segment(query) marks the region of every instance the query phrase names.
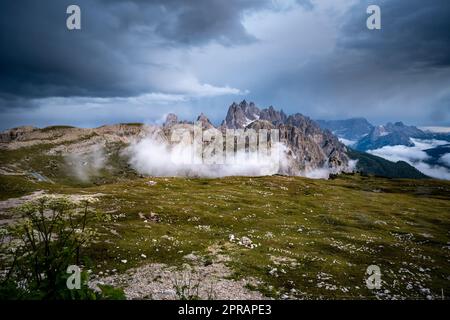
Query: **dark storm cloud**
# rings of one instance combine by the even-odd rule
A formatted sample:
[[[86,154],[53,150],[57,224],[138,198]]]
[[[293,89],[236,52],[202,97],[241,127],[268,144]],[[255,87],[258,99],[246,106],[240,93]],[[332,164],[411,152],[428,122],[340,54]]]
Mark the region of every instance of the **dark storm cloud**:
[[[384,66],[388,68],[438,68],[450,66],[450,0],[432,0],[428,1],[418,0],[399,1],[389,0],[379,1],[371,0],[369,1],[361,1],[350,10],[345,18],[347,20],[342,29],[343,35],[338,42],[341,47],[348,50],[354,50],[364,57],[366,62]],[[376,4],[381,7],[382,29],[378,31],[373,31],[360,27],[365,24],[367,17],[365,10],[369,4]]]
[[[379,122],[392,120],[393,117],[414,123],[436,123],[447,124],[450,119],[449,111],[450,91],[450,2],[446,0],[434,0],[430,1],[414,0],[402,1],[386,0],[384,1],[362,1],[349,11],[338,42],[336,51],[348,59],[343,58],[339,66],[335,67],[331,77],[339,94],[343,97],[348,93],[347,101],[364,101],[368,108],[379,110],[376,116]],[[372,31],[361,27],[367,18],[365,10],[369,4],[378,4],[381,9],[381,30]],[[383,115],[382,110],[390,111]],[[370,114],[370,110],[362,113]]]
[[[241,23],[241,15],[246,10],[264,5],[265,1],[231,1],[209,0],[192,1],[176,0],[143,1],[133,0],[124,1],[88,0],[68,1],[62,0],[50,1],[19,0],[21,1],[1,1],[0,7],[0,95],[5,99],[11,99],[15,96],[26,97],[71,96],[128,96],[152,91],[152,84],[145,81],[150,70],[154,72],[163,70],[166,66],[154,65],[149,55],[153,46],[160,48],[204,43],[215,41],[226,44],[242,43],[255,40],[246,33]],[[81,7],[82,19],[82,31],[67,31],[66,26],[66,6],[75,3]]]
[[[248,9],[252,9],[263,6],[266,2],[257,0],[243,1],[204,0],[194,1],[173,1],[163,1],[164,5],[172,14],[169,15],[167,20],[160,21],[157,26],[156,31],[165,37],[177,43],[196,44],[203,43],[205,40],[214,39],[225,45],[239,44],[256,40],[247,33],[241,22],[243,12]]]
[[[65,25],[67,1],[5,1],[0,4],[1,20],[0,37],[1,41],[0,60],[0,88],[2,95],[16,95],[24,97],[34,97],[58,95],[64,96],[97,94],[103,96],[115,90],[120,95],[124,89],[107,79],[122,79],[120,69],[121,64],[119,58],[113,53],[114,39],[110,36],[117,33],[119,27],[115,21],[108,17],[97,7],[90,5],[82,11],[82,27],[87,30],[69,32]],[[98,19],[92,19],[93,15],[98,15]]]
[[[352,0],[123,0],[9,0],[0,2],[0,125],[3,129],[13,125],[41,123],[102,124],[106,122],[143,121],[142,117],[158,118],[171,111],[195,115],[207,111],[215,121],[222,120],[231,101],[241,99],[253,100],[262,106],[273,105],[290,113],[301,112],[314,118],[336,119],[344,117],[363,116],[376,123],[399,120],[413,124],[450,125],[450,18],[450,0],[359,0],[352,7]],[[82,31],[66,30],[66,9],[69,4],[79,4],[82,11]],[[366,28],[366,9],[369,4],[380,4],[382,17],[382,30],[370,31]]]
[[[448,125],[450,120],[449,104],[450,98],[450,21],[450,1],[442,0],[425,1],[419,0],[366,1],[362,0],[348,9],[336,24],[336,47],[328,54],[314,56],[305,64],[273,77],[267,83],[261,83],[262,100],[281,105],[289,112],[297,110],[315,118],[338,119],[358,116],[367,117],[370,121],[380,124],[390,121],[401,120],[413,124],[433,124]],[[366,10],[369,4],[378,4],[381,9],[382,30],[369,30],[366,26],[367,15]]]

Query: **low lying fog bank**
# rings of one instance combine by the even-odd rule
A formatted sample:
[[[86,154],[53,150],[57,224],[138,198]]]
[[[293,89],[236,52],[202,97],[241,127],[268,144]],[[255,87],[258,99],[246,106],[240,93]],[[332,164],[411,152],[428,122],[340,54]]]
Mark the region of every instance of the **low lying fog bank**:
[[[264,155],[256,152],[246,152],[243,150],[238,150],[235,154],[234,160],[229,164],[227,160],[224,164],[214,164],[202,163],[201,159],[194,157],[193,145],[188,143],[169,144],[154,137],[148,137],[130,145],[125,151],[130,160],[129,161],[130,165],[140,173],[152,176],[171,176],[204,177],[247,176],[265,176],[289,171],[290,162],[287,156],[286,150],[286,146],[281,143],[277,143],[273,145],[268,155]],[[319,168],[312,170],[308,170],[300,173],[297,175],[318,179],[328,179],[330,173],[336,173],[327,168]],[[352,166],[356,164],[353,161]]]
[[[143,174],[154,176],[222,177],[229,176],[257,176],[272,175],[278,173],[280,166],[287,166],[287,160],[284,152],[285,148],[281,143],[275,144],[268,155],[264,155],[255,153],[247,153],[242,150],[235,153],[234,161],[230,161],[223,164],[213,164],[203,163],[201,158],[194,156],[193,144],[180,143],[170,145],[152,137],[148,137],[132,144],[126,149],[126,153],[130,158],[129,162],[134,169]]]
[[[436,165],[431,165],[425,161],[432,158],[423,150],[431,149],[439,146],[448,144],[448,141],[434,140],[411,139],[415,145],[411,147],[402,145],[388,146],[373,150],[367,152],[394,162],[401,161],[405,161],[423,173],[433,178],[450,180],[450,170],[444,166]],[[450,154],[447,153],[441,157],[438,161],[444,165],[450,165]]]

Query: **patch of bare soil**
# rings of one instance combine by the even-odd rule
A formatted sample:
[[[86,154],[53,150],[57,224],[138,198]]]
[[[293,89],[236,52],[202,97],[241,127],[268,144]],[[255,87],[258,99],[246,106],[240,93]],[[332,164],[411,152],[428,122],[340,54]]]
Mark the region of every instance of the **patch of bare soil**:
[[[2,201],[0,201],[0,213],[1,213],[7,210],[21,205],[25,203],[26,202],[34,200],[42,196],[44,196],[44,191],[40,190],[41,191],[36,191],[28,195],[17,198],[12,198]]]
[[[100,197],[104,195],[100,193],[92,194],[74,194],[70,195],[54,194],[46,194],[44,190],[40,190],[32,193],[28,195],[17,198],[11,198],[0,202],[0,225],[9,224],[17,220],[17,217],[13,216],[10,211],[14,208],[20,206],[29,201],[32,201],[45,196],[54,198],[65,197],[74,202],[78,202],[87,200],[92,202],[97,201],[99,196]]]
[[[217,299],[222,300],[245,299],[257,300],[268,299],[259,292],[248,290],[247,285],[256,286],[259,282],[255,279],[246,279],[236,280],[230,279],[231,272],[229,268],[222,263],[214,263],[206,266],[202,265],[193,266],[185,264],[182,269],[161,264],[154,263],[145,265],[141,267],[128,270],[126,273],[101,278],[97,277],[90,282],[90,287],[98,290],[98,285],[105,284],[123,288],[126,295],[127,299],[143,299],[174,300],[184,298],[193,297],[201,299]]]

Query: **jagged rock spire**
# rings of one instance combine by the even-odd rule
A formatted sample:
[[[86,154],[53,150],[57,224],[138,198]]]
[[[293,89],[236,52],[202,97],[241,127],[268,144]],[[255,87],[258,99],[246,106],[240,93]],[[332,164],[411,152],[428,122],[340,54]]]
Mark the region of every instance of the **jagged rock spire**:
[[[166,119],[163,125],[163,127],[168,128],[178,123],[178,119],[177,115],[173,113],[169,113],[166,117]]]

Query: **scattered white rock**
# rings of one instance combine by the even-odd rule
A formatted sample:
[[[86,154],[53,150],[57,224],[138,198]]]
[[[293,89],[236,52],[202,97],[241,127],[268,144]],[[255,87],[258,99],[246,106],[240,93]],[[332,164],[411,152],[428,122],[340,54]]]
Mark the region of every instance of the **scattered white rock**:
[[[279,270],[276,268],[272,268],[269,272],[269,274],[273,276],[278,277],[277,271]]]
[[[261,281],[255,278],[249,278],[238,280],[228,279],[233,272],[227,266],[221,263],[214,263],[207,266],[197,266],[188,268],[185,264],[182,270],[163,264],[148,264],[141,267],[132,269],[128,273],[110,275],[97,279],[93,279],[89,282],[89,286],[94,289],[101,284],[107,284],[123,288],[126,295],[127,299],[150,299],[163,300],[180,299],[174,287],[175,280],[182,286],[186,286],[190,291],[196,288],[195,293],[203,300],[210,299],[231,300],[229,299],[247,300],[268,299],[257,291],[252,291],[247,288],[248,283],[254,286],[262,285]]]
[[[191,253],[189,254],[184,256],[183,258],[187,260],[194,261],[198,260],[198,256],[194,255],[196,254]]]
[[[252,243],[251,239],[247,237],[246,238],[245,236],[241,238],[240,243],[242,245],[246,246],[250,246]]]
[[[244,236],[239,241],[239,245],[244,246],[244,247],[252,249],[257,247],[258,245],[252,242],[253,241],[249,238]]]

